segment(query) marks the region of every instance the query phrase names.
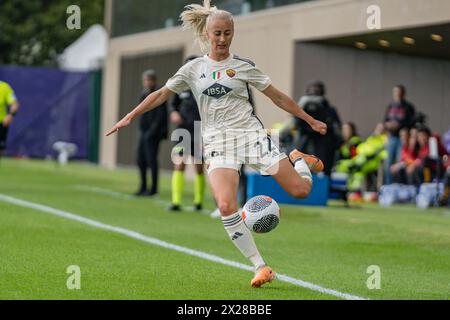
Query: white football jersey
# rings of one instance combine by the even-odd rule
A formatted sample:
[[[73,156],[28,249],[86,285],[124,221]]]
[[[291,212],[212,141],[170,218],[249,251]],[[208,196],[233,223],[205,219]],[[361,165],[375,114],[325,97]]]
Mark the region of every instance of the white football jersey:
[[[217,131],[240,130],[258,130],[263,128],[261,121],[257,118],[249,101],[249,84],[261,91],[265,90],[271,83],[270,78],[262,73],[250,60],[243,59],[231,54],[227,59],[219,62],[213,60],[206,55],[193,60],[182,66],[174,76],[167,81],[166,86],[176,94],[191,89],[198,105],[202,123],[202,133],[204,137]]]

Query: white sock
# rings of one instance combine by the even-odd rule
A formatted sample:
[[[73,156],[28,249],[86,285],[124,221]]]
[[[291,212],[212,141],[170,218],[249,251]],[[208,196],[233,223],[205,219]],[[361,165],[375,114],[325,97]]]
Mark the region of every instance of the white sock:
[[[311,184],[312,182],[312,175],[310,170],[307,164],[303,158],[299,158],[295,161],[294,168],[302,178],[308,180]]]
[[[240,250],[242,254],[252,262],[255,267],[255,271],[266,265],[258,250],[255,243],[251,233],[249,229],[245,225],[240,215],[240,211],[237,212],[227,217],[222,217],[222,221],[227,232],[235,246]]]

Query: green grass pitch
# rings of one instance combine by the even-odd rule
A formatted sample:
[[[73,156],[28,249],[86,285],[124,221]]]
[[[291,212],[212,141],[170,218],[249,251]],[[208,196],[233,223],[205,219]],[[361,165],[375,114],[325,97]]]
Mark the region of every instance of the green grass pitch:
[[[250,288],[252,273],[139,241],[126,236],[9,203],[0,200],[0,299],[338,299],[335,297],[278,280],[260,289]],[[449,299],[450,285],[450,211],[446,209],[419,210],[411,206],[397,206],[386,210],[375,205],[363,205],[358,208],[346,208],[337,202],[326,208],[283,206],[280,225],[272,233],[254,236],[260,251],[267,261],[277,272],[341,292],[371,299]],[[108,171],[91,165],[72,163],[63,168],[57,167],[54,162],[2,159],[0,163],[0,195],[5,195],[62,210],[110,225],[120,227],[168,242],[238,262],[248,264],[229,240],[220,222],[204,214],[188,211],[175,214],[164,210],[170,198],[170,176],[161,176],[160,195],[155,199],[126,197],[137,188],[137,172],[130,170]],[[81,290],[69,290],[65,284],[70,275],[65,271],[69,265],[78,265],[81,271]],[[378,265],[381,271],[381,289],[368,289],[366,283],[369,276],[366,269],[371,265]],[[186,186],[185,202],[191,205],[193,185],[187,181]],[[208,189],[206,207],[212,210],[214,205]]]

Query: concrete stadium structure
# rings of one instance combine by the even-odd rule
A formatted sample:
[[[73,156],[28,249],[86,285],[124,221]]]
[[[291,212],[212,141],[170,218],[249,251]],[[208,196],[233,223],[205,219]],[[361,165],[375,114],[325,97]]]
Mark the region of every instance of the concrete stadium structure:
[[[255,61],[260,68],[271,77],[275,86],[289,94],[296,100],[303,94],[306,81],[320,79],[326,83],[328,99],[337,107],[343,121],[352,121],[357,124],[361,133],[367,136],[383,116],[387,103],[391,100],[391,86],[401,83],[407,87],[408,93],[407,98],[415,104],[417,109],[427,114],[429,125],[437,132],[443,133],[450,125],[450,0],[316,0],[253,12],[235,17],[236,33],[231,52]],[[160,84],[164,84],[168,77],[178,69],[186,56],[200,53],[197,47],[193,47],[193,36],[179,27],[161,29],[110,38],[107,58],[104,69],[101,126],[101,133],[105,131],[135,106],[141,89],[140,76],[143,70],[153,68],[158,72]],[[137,134],[136,122],[132,127],[108,138],[101,137],[100,164],[113,169],[118,164],[129,164],[134,162]],[[256,97],[257,112],[267,128],[289,116],[272,104],[267,98],[253,90]],[[381,29],[369,30],[367,22],[371,15],[367,10],[373,4],[381,9]],[[161,154],[162,167],[170,168],[169,149],[171,144],[168,140],[163,146]],[[113,0],[108,0],[106,7],[106,26],[111,32],[114,22],[112,16]]]

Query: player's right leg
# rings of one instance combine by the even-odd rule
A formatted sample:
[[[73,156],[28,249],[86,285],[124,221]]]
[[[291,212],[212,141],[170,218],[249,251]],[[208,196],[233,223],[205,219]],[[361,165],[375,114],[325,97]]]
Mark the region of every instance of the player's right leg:
[[[222,217],[222,221],[227,232],[234,245],[239,249],[242,254],[252,262],[255,268],[255,276],[250,283],[254,287],[259,287],[264,284],[273,280],[276,274],[266,265],[257,248],[250,230],[246,227],[242,219],[238,208],[237,193],[239,181],[238,170],[230,168],[222,168],[218,167],[209,172],[210,184],[219,209]]]

